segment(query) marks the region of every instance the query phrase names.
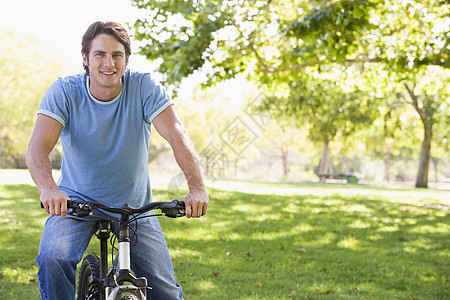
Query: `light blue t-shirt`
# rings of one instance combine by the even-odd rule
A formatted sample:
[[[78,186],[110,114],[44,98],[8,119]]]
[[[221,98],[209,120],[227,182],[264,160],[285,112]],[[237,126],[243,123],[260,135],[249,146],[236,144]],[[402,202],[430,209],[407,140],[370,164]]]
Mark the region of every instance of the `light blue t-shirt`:
[[[58,188],[70,197],[76,197],[88,201],[95,201],[117,207],[127,203],[132,206],[139,207],[152,201],[152,196],[148,168],[148,153],[152,120],[167,107],[173,104],[165,90],[146,73],[131,72],[127,69],[122,79],[122,90],[116,98],[108,102],[102,102],[95,99],[89,92],[89,77],[84,73],[59,79],[50,86],[41,103],[38,113],[46,115],[53,118],[61,123],[63,127],[60,137],[63,149],[61,176],[58,182]]]

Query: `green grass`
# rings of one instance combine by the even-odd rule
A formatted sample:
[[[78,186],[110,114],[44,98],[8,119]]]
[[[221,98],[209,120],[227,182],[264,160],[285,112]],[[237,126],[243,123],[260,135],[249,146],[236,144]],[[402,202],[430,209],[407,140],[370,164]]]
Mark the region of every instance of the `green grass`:
[[[450,299],[450,195],[449,191],[422,190],[400,187],[375,187],[354,185],[246,183],[240,182],[240,187],[249,193],[209,189],[211,201],[207,217],[197,219],[178,219],[160,218],[173,259],[177,280],[183,286],[186,299]],[[34,259],[37,254],[41,230],[47,216],[38,206],[39,197],[35,188],[28,185],[0,185],[0,295],[0,299],[39,299]],[[165,191],[155,190],[155,199],[170,200]],[[99,251],[94,240],[88,249],[92,252]]]

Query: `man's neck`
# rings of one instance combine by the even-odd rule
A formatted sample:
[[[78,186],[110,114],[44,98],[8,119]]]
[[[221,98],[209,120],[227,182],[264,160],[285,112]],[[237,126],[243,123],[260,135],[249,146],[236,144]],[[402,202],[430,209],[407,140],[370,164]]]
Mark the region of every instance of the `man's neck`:
[[[113,88],[109,88],[97,87],[94,85],[89,81],[89,89],[90,93],[96,100],[104,102],[108,102],[115,99],[120,93],[122,88],[122,80],[120,86],[115,87]]]

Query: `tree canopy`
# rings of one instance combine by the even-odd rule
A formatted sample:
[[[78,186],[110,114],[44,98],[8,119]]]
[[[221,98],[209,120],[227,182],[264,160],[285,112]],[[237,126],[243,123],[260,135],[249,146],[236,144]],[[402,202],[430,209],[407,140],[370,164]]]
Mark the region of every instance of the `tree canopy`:
[[[254,75],[260,80],[264,75],[288,72],[293,76],[307,66],[335,63],[388,63],[389,67],[402,73],[407,70],[414,74],[421,66],[436,65],[448,68],[450,64],[449,55],[449,4],[445,1],[434,0],[418,1],[407,0],[309,1],[303,0],[277,1],[243,0],[225,1],[153,1],[131,0],[136,6],[149,11],[149,18],[136,20],[134,27],[134,37],[138,40],[147,42],[140,52],[152,60],[160,57],[164,59],[159,71],[167,75],[168,83],[175,83],[197,70],[201,69],[209,74],[208,84],[233,77],[238,73],[245,73],[250,66],[254,66]]]
[[[342,92],[341,97],[330,97],[336,90],[331,85],[356,86],[365,99],[376,99],[383,91],[401,87],[401,96],[420,117],[424,133],[416,186],[426,188],[432,138],[438,121],[447,120],[450,95],[447,82],[450,76],[446,70],[450,67],[450,3],[442,0],[355,0],[316,1],[310,0],[262,1],[258,0],[204,1],[197,0],[176,1],[131,0],[137,7],[148,10],[149,18],[136,20],[132,30],[135,39],[144,43],[139,52],[151,60],[162,58],[159,69],[165,76],[166,83],[178,85],[183,78],[200,70],[207,75],[206,86],[243,74],[248,79],[258,83],[263,90],[275,99],[285,99],[293,108],[300,99],[308,99],[328,112],[331,119],[333,108],[348,107],[339,117],[350,122],[350,127],[357,127],[358,120],[353,121],[349,103],[359,99],[354,90]],[[303,118],[308,110],[315,115],[318,108],[310,103],[307,110],[298,110],[297,119]],[[337,69],[340,73],[333,83],[327,83],[327,76]],[[318,128],[323,119],[311,118],[312,128]],[[315,82],[321,82],[313,92],[303,89]],[[329,136],[341,126],[328,126]],[[432,79],[440,76],[444,85]],[[356,85],[350,81],[356,77],[360,80]],[[368,107],[379,111],[377,104]],[[293,113],[292,109],[285,114]],[[448,122],[444,127],[448,130]],[[360,74],[347,76],[351,73]]]

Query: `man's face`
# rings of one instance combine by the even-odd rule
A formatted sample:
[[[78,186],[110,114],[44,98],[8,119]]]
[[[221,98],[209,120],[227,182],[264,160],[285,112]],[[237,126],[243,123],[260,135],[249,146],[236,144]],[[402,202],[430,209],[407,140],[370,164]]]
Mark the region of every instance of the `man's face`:
[[[82,54],[84,64],[89,67],[90,85],[90,91],[95,98],[102,101],[107,101],[111,100],[118,95],[121,89],[121,78],[124,74],[127,63],[127,59],[125,53],[125,47],[113,36],[105,34],[99,34],[92,41],[89,55]]]

